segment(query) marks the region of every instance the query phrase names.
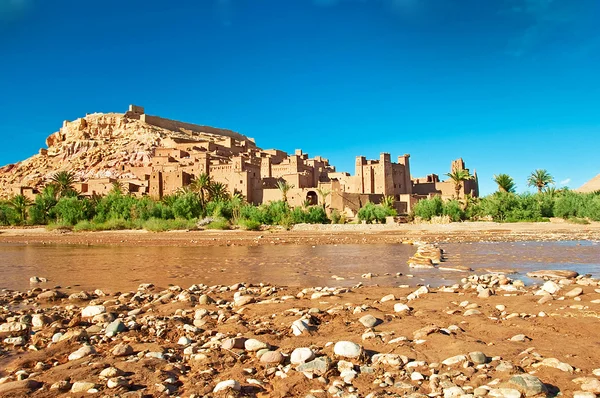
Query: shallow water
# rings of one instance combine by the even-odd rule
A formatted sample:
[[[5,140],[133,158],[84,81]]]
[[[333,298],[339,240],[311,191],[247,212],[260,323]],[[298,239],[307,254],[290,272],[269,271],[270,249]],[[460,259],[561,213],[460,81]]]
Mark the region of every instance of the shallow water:
[[[159,247],[82,246],[27,244],[1,244],[0,249],[0,289],[25,289],[29,287],[29,278],[34,275],[47,278],[50,282],[41,286],[70,286],[75,290],[102,288],[113,291],[133,290],[141,283],[150,282],[162,287],[172,284],[188,287],[194,283],[215,284],[231,284],[242,281],[255,283],[262,282],[292,286],[349,286],[362,282],[367,285],[389,285],[427,283],[433,285],[447,285],[459,280],[465,274],[447,271],[410,269],[405,262],[416,251],[413,246],[400,244],[297,246],[285,245],[249,247]],[[513,269],[523,274],[515,276],[531,283],[524,275],[527,271],[542,269],[570,269],[600,277],[600,245],[597,241],[562,242],[451,243],[441,245],[446,252],[448,265],[466,265],[481,273],[486,269]],[[380,275],[371,279],[362,279],[361,275],[369,272]],[[345,280],[332,279],[333,274]],[[396,273],[403,273],[401,277],[395,277]]]

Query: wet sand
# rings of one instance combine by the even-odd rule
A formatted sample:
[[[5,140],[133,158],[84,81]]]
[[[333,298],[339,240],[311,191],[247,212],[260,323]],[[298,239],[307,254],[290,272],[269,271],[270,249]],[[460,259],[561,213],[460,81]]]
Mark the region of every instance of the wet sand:
[[[87,232],[47,231],[43,228],[18,228],[0,229],[0,243],[80,244],[85,245],[105,244],[129,246],[144,244],[150,244],[154,246],[227,246],[294,245],[400,243],[408,241],[447,242],[498,242],[531,241],[586,240],[600,241],[600,222],[594,222],[588,225],[581,225],[569,223],[562,220],[554,220],[546,223],[512,223],[470,222],[433,225],[425,224],[371,225],[298,225],[291,232],[280,229],[271,229],[259,232],[235,230],[223,231],[174,231],[158,233],[143,231],[119,231]]]

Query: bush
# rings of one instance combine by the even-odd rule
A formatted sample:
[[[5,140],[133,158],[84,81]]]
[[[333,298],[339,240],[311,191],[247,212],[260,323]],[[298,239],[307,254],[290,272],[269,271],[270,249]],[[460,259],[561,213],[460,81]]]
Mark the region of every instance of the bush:
[[[460,202],[456,200],[449,200],[443,204],[443,215],[448,216],[452,222],[457,222],[461,221],[465,219],[465,214],[463,210],[462,211],[462,206]]]
[[[344,224],[346,220],[345,221],[345,216],[342,214],[336,209],[334,209],[331,213],[331,220],[333,224]]]
[[[80,200],[75,197],[65,197],[60,199],[54,208],[54,211],[59,224],[74,225],[81,221],[88,219],[89,208],[89,204],[87,200]]]
[[[196,194],[192,193],[184,193],[177,196],[174,201],[172,205],[173,214],[177,218],[188,219],[188,220],[199,217],[203,215],[203,209],[200,200]]]
[[[155,218],[150,218],[142,224],[142,228],[149,231],[156,232],[162,232],[172,230],[185,230],[194,229],[196,226],[196,220],[172,219],[167,220]]]
[[[433,217],[440,216],[444,214],[444,204],[442,200],[439,196],[437,196],[430,199],[419,200],[414,207],[414,216],[419,217],[425,220],[429,221]]]
[[[253,220],[243,219],[238,220],[238,225],[244,230],[252,231],[256,231],[260,230],[261,226],[262,225],[258,222]]]
[[[19,221],[19,216],[15,210],[9,205],[5,203],[0,203],[0,225],[6,226],[11,225],[16,225]]]
[[[230,229],[230,226],[229,221],[223,218],[218,218],[216,219],[205,226],[206,229],[221,230],[226,230]]]
[[[141,229],[142,226],[141,223],[128,220],[120,219],[111,219],[103,222],[93,221],[90,222],[86,220],[78,222],[73,229],[75,232],[82,231],[95,231],[116,230],[137,229]]]
[[[397,214],[395,210],[390,208],[379,205],[375,205],[369,202],[359,210],[357,215],[360,221],[364,221],[369,224],[373,222],[384,223],[387,216],[396,216]]]

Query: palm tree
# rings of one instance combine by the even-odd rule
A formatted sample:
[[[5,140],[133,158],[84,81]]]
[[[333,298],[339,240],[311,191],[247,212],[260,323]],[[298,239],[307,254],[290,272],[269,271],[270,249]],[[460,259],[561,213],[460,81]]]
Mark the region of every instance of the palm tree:
[[[112,184],[111,194],[112,193],[120,195],[123,193],[124,189],[124,185],[122,182],[118,181],[114,181]]]
[[[74,189],[75,177],[75,173],[68,171],[60,171],[56,173],[51,177],[52,183],[56,185],[58,189],[58,197],[72,196],[76,196],[78,192]]]
[[[281,179],[277,181],[277,188],[281,191],[282,195],[282,199],[284,203],[287,203],[287,194],[289,190],[294,188],[294,184],[290,184],[286,181],[282,179]]]
[[[199,195],[202,206],[204,206],[206,202],[207,196],[208,198],[210,192],[210,188],[213,182],[210,176],[206,173],[200,173],[198,177],[194,179],[190,185],[191,190]]]
[[[43,221],[47,221],[50,217],[51,210],[57,203],[58,189],[57,185],[53,184],[47,184],[43,189],[40,194],[37,195],[35,199],[35,204],[34,206],[38,208],[41,213],[43,217]]]
[[[9,202],[10,206],[14,208],[15,211],[19,214],[20,218],[23,223],[27,220],[27,209],[32,203],[31,199],[21,194],[13,197]]]
[[[384,195],[380,203],[383,207],[386,207],[390,209],[394,209],[394,204],[395,200],[393,196],[388,195]]]
[[[494,182],[498,185],[498,190],[501,192],[507,192],[514,193],[516,190],[516,185],[512,177],[507,174],[500,174],[498,175],[494,175],[493,178]]]
[[[227,188],[223,183],[217,182],[212,182],[210,185],[208,190],[210,195],[210,199],[212,200],[216,200],[217,201],[227,199],[228,195]]]
[[[316,190],[321,199],[322,204],[324,211],[326,207],[326,198],[332,193],[331,190],[321,188],[317,188]]]
[[[449,173],[445,174],[453,181],[455,187],[456,199],[459,199],[460,191],[463,186],[463,182],[474,178],[469,172],[468,170],[464,169],[457,169]]]
[[[527,185],[533,187],[537,187],[539,193],[541,193],[544,188],[551,184],[554,184],[554,180],[552,176],[544,169],[537,169],[531,173],[527,180]]]

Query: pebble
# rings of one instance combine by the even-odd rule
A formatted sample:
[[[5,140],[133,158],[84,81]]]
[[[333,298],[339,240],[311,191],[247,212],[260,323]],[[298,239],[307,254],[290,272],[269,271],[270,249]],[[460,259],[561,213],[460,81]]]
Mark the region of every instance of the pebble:
[[[394,306],[394,312],[398,313],[403,312],[408,312],[410,311],[410,307],[408,305],[401,303],[396,303]]]
[[[260,356],[260,361],[261,363],[272,364],[278,364],[283,362],[285,358],[284,357],[280,352],[276,351],[267,351]]]
[[[226,391],[230,390],[239,392],[240,390],[241,392],[241,387],[240,383],[235,380],[228,380],[217,383],[213,390],[213,394],[222,391]]]
[[[290,356],[290,362],[295,365],[296,365],[308,362],[315,358],[315,354],[310,348],[306,347],[301,347],[293,350]]]
[[[84,345],[74,352],[72,353],[68,356],[68,360],[71,361],[77,360],[96,353],[96,351],[93,346],[88,345]]]
[[[80,393],[87,392],[92,389],[96,388],[96,384],[92,382],[78,381],[73,383],[71,389],[71,393]]]
[[[102,314],[106,312],[106,308],[102,305],[91,305],[82,309],[81,314],[82,318],[88,318],[93,317],[97,315]]]
[[[576,287],[563,295],[566,297],[573,298],[578,296],[582,294],[583,293],[583,289],[580,287]]]
[[[244,348],[248,351],[255,352],[264,349],[268,349],[269,345],[268,344],[263,342],[256,339],[247,339],[244,344]]]
[[[111,352],[113,356],[117,357],[128,356],[133,354],[134,352],[133,348],[128,344],[124,343],[119,343],[113,348]]]
[[[359,321],[364,326],[368,328],[371,328],[375,326],[381,322],[380,320],[373,316],[369,314],[360,318]]]
[[[527,396],[534,396],[540,394],[546,394],[548,391],[545,385],[541,381],[540,379],[535,376],[528,374],[521,374],[510,377],[509,382],[514,385],[522,392]]]
[[[335,344],[334,349],[334,354],[342,357],[349,358],[358,358],[362,355],[363,351],[361,346],[355,343],[348,341],[340,341]]]

